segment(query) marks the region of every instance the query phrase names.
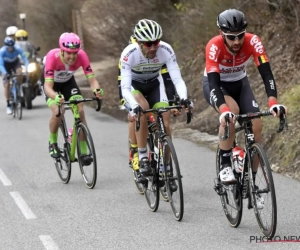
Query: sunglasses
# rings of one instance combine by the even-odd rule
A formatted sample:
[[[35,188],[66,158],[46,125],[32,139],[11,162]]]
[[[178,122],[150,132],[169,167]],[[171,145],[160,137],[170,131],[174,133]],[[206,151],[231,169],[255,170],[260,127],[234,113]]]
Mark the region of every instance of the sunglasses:
[[[151,48],[154,44],[155,47],[159,45],[160,41],[161,40],[156,40],[156,41],[142,42],[142,45],[143,43],[146,47]]]
[[[227,39],[231,40],[232,41],[236,40],[238,38],[239,40],[243,38],[245,36],[245,32],[247,31],[244,31],[238,34],[234,34],[224,33],[223,31],[223,35],[225,35]]]
[[[67,43],[63,43],[63,45],[65,48],[74,49],[79,49],[80,48],[80,44]]]

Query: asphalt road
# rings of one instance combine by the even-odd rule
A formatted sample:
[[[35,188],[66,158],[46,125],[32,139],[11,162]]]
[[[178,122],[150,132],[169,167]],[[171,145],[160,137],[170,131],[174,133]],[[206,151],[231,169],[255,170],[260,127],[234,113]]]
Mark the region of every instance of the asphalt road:
[[[18,250],[22,249],[71,249],[178,249],[252,249],[258,244],[260,249],[299,249],[300,243],[254,243],[253,236],[259,241],[260,233],[253,211],[245,208],[241,225],[236,229],[230,227],[221,208],[220,200],[213,189],[213,182],[215,171],[214,163],[215,155],[213,151],[183,139],[175,138],[174,141],[182,171],[185,203],[185,212],[182,222],[177,222],[173,217],[169,203],[161,201],[158,211],[154,213],[149,210],[145,198],[137,192],[132,179],[131,171],[127,165],[128,160],[127,141],[127,124],[87,107],[85,109],[89,127],[92,133],[97,153],[98,169],[98,180],[94,189],[90,190],[85,187],[77,164],[73,164],[71,180],[67,185],[61,183],[52,160],[48,154],[48,123],[50,112],[41,96],[34,100],[32,110],[24,110],[23,119],[19,121],[6,114],[2,88],[0,88],[0,136],[1,140],[0,163],[0,250],[14,249]],[[276,235],[282,238],[296,236],[299,240],[300,232],[299,197],[300,183],[274,173],[278,204],[278,225]],[[71,116],[67,113],[67,122],[71,127]]]

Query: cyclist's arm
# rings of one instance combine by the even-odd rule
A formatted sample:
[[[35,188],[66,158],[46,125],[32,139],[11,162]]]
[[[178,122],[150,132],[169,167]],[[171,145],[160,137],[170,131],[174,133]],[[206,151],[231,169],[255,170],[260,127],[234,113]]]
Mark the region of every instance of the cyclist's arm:
[[[44,90],[46,95],[50,98],[54,100],[57,94],[53,89],[54,83],[54,68],[55,70],[54,64],[55,62],[53,58],[53,54],[49,54],[49,58],[48,55],[48,53],[45,58],[47,57],[46,63],[44,69],[44,80],[45,78],[44,86]]]
[[[220,88],[220,82],[221,84],[220,75],[220,71],[219,67],[218,56],[220,53],[218,46],[212,40],[207,44],[206,49],[206,66],[205,64],[209,84],[210,92],[210,97],[212,101],[213,101],[216,108],[220,110],[220,112],[230,111],[229,110],[228,106],[226,104],[225,99],[223,93]],[[212,55],[211,51],[216,51],[216,53]]]
[[[7,72],[4,66],[3,53],[4,52],[0,51],[0,70],[3,78],[6,74],[7,74]]]
[[[187,99],[187,90],[186,85],[181,75],[180,69],[177,63],[176,56],[171,46],[169,46],[169,49],[170,50],[165,52],[168,57],[169,57],[166,63],[167,68],[173,83],[180,98],[181,99]],[[170,52],[168,51],[171,51],[171,55]]]
[[[90,61],[85,51],[81,50],[80,51],[78,55],[78,59],[76,59],[81,61],[81,63],[82,67],[85,74],[87,78],[89,83],[92,90],[99,89],[100,89],[100,85],[98,81],[95,76],[90,64]]]
[[[277,102],[277,92],[275,80],[273,75],[269,61],[263,46],[262,46],[260,38],[258,36],[254,35],[251,40],[251,41],[255,41],[254,45],[250,47],[252,47],[254,60],[257,67],[263,80],[265,87],[266,93],[268,97],[269,105],[273,106],[269,104],[276,104]],[[260,43],[261,47],[254,46]]]
[[[121,75],[121,89],[122,95],[126,102],[128,102],[131,108],[134,109],[139,106],[132,94],[131,91],[132,76],[131,67],[133,66],[131,66],[133,59],[133,57],[129,55],[128,57],[125,57],[126,53],[127,53],[126,50],[124,50],[121,56],[120,63],[121,61],[121,69],[120,67]]]

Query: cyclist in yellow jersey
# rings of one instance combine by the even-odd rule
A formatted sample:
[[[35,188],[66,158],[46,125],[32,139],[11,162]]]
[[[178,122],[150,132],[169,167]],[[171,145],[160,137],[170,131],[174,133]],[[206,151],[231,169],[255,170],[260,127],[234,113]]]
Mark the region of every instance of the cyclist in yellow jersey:
[[[123,98],[120,83],[121,83],[120,68],[120,60],[119,63],[119,73],[118,78],[119,94],[121,102],[121,103],[129,112],[128,116],[129,124],[129,136],[130,146],[129,159],[131,163],[132,168],[136,171],[139,170],[139,161],[137,148],[138,148],[137,142],[135,134],[134,125],[133,120],[134,122],[134,117],[130,115],[130,108],[129,106]],[[166,65],[164,64],[162,67],[160,72],[163,78],[166,93],[169,100],[173,100],[175,99],[177,95],[175,87],[172,81]],[[129,40],[129,44],[136,43],[136,39],[133,34]],[[172,111],[174,115],[178,115],[179,111],[177,109]],[[174,101],[169,101],[170,105],[174,104]]]

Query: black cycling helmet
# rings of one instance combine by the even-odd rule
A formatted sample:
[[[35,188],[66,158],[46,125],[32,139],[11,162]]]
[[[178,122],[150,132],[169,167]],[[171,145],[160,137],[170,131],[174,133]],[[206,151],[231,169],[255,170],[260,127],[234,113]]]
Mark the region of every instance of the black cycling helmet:
[[[219,15],[217,19],[217,26],[224,32],[237,32],[245,30],[247,26],[247,22],[244,13],[238,10],[234,9],[230,9],[226,10],[220,14]]]
[[[14,46],[15,42],[15,40],[14,39],[10,37],[6,37],[4,40],[4,43],[5,45],[10,47]]]

